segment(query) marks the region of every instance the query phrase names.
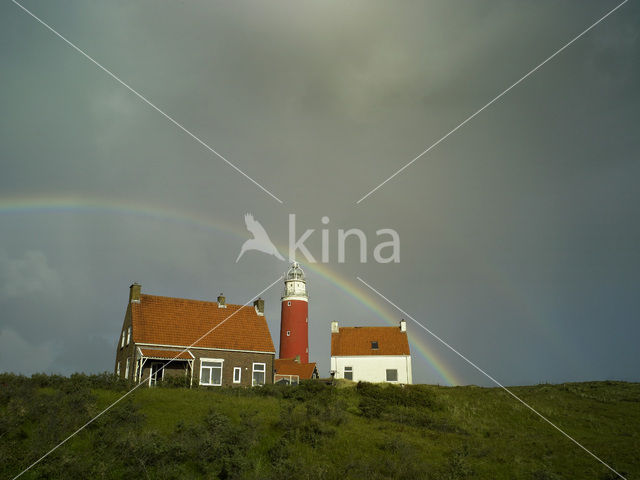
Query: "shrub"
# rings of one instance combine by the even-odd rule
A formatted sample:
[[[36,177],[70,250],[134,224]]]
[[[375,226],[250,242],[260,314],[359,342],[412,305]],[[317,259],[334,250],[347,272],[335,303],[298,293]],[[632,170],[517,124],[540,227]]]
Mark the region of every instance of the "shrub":
[[[190,378],[184,375],[168,375],[160,382],[158,382],[158,385],[164,388],[188,388],[190,385]]]
[[[473,471],[469,465],[468,458],[470,450],[467,444],[449,453],[447,462],[441,470],[440,478],[448,480],[455,480],[468,478],[473,475]]]
[[[288,441],[294,442],[298,441],[314,447],[324,440],[324,438],[333,436],[336,432],[336,426],[343,424],[346,420],[346,415],[344,411],[344,405],[336,402],[325,403],[319,400],[310,400],[302,404],[292,403],[280,411],[280,419],[277,426],[284,431],[283,437]]]
[[[359,404],[359,408],[362,413],[362,415],[368,418],[379,419],[383,413],[386,409],[386,405],[383,400],[375,397],[366,396],[361,399]]]
[[[362,397],[378,399],[387,406],[399,406],[427,408],[433,410],[440,409],[441,405],[437,401],[434,394],[422,385],[413,385],[399,386],[391,384],[376,384],[365,382],[357,382],[356,390]]]
[[[400,437],[391,437],[378,446],[382,454],[378,466],[379,473],[382,478],[390,478],[406,480],[425,479],[429,478],[429,472],[432,468],[421,457],[414,446],[405,441]]]
[[[246,454],[256,444],[256,425],[254,421],[254,413],[241,415],[240,423],[235,423],[227,416],[213,409],[202,420],[195,424],[189,425],[180,422],[176,427],[172,438],[171,447],[165,456],[168,463],[176,463],[191,464],[199,473],[219,478],[241,478],[251,467],[251,462]]]

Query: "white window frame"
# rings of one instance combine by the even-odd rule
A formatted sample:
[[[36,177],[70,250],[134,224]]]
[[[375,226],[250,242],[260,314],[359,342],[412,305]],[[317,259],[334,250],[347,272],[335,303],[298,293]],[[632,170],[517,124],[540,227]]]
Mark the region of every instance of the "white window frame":
[[[216,358],[200,358],[200,368],[198,380],[199,380],[199,385],[208,386],[222,386],[223,381],[224,359]],[[220,383],[202,383],[202,374],[203,368],[210,369],[218,368],[218,367],[207,366],[203,366],[204,362],[220,362]],[[213,376],[210,374],[209,379]]]
[[[120,367],[120,363],[118,360],[116,368],[116,374],[119,378],[121,371]]]
[[[125,373],[124,378],[127,379],[129,378],[130,364],[130,358],[127,358],[126,360]]]
[[[234,367],[233,374],[233,383],[241,383],[242,373],[242,368],[240,367]]]
[[[398,381],[398,369],[386,369],[385,376],[385,381],[391,383],[397,383]],[[395,371],[396,380],[389,380],[389,372],[391,371]]]
[[[288,338],[291,334],[291,331],[289,330],[286,331],[286,335]]]
[[[128,345],[130,344],[131,334],[131,329],[130,325],[127,329],[127,334],[126,345]]]
[[[287,304],[287,306],[291,306],[291,301],[288,301]]]
[[[266,371],[266,363],[260,362],[253,362],[252,367],[252,386],[257,386],[266,384],[266,378],[267,380]],[[263,383],[256,383],[254,376],[255,376],[255,373],[262,373],[263,375]],[[256,370],[256,366],[262,366],[263,370]]]
[[[121,339],[121,348],[124,348],[125,342],[125,332],[123,329]]]
[[[346,366],[344,367],[343,378],[345,379],[352,380],[353,380],[353,366]],[[351,373],[351,378],[349,379],[346,375],[347,373]]]

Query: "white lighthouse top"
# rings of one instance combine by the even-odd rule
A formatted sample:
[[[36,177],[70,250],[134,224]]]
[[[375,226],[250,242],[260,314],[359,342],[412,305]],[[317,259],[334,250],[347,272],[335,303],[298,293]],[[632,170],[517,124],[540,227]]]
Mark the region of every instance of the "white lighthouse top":
[[[293,262],[289,268],[285,275],[285,287],[282,299],[300,299],[307,300],[308,296],[306,286],[306,281],[304,272],[297,262]]]
[[[293,262],[290,267],[286,273],[285,277],[285,281],[290,281],[295,280],[305,282],[305,276],[304,272],[300,266],[297,262]]]

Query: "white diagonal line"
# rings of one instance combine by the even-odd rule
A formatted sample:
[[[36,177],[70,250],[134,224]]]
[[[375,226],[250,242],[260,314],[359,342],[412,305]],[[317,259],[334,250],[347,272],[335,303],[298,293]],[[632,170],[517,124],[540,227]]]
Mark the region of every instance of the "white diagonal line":
[[[198,137],[136,90],[130,86],[84,51],[77,46],[25,7],[15,0],[10,0],[45,27],[70,46],[139,98],[192,138],[200,144],[206,149],[218,157],[235,170],[271,197],[281,204],[284,202],[268,190],[213,148]]]
[[[76,435],[126,397],[148,381],[151,375],[143,379],[135,386],[128,391],[75,431],[30,465],[12,479],[15,480],[21,476],[41,461]],[[243,307],[239,308],[196,340],[190,345],[179,352],[158,370],[158,374],[168,365],[182,354],[195,345],[231,318],[243,308],[249,305],[250,302],[261,295],[283,279],[281,275],[279,278],[249,300]]]
[[[370,191],[355,203],[359,204],[364,200],[415,162],[438,145],[503,96],[567,48],[625,4],[629,0],[624,0],[619,4],[559,49],[503,91],[482,107],[476,111],[455,127],[398,170],[377,186]]]
[[[414,322],[441,343],[501,388],[519,402],[561,433],[570,440],[611,471],[624,480],[626,480],[626,478],[581,444],[567,433],[544,416],[515,394],[465,356],[429,329],[416,320],[409,314],[385,296],[380,292],[358,276],[357,279],[367,287],[387,302]]]

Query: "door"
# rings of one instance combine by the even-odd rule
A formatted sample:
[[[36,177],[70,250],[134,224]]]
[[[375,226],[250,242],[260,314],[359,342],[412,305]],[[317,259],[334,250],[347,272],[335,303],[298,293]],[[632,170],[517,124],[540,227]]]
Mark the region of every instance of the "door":
[[[152,362],[150,367],[151,371],[149,379],[149,386],[155,386],[158,380],[161,380],[163,377],[164,371],[162,368],[163,365],[162,362]]]

